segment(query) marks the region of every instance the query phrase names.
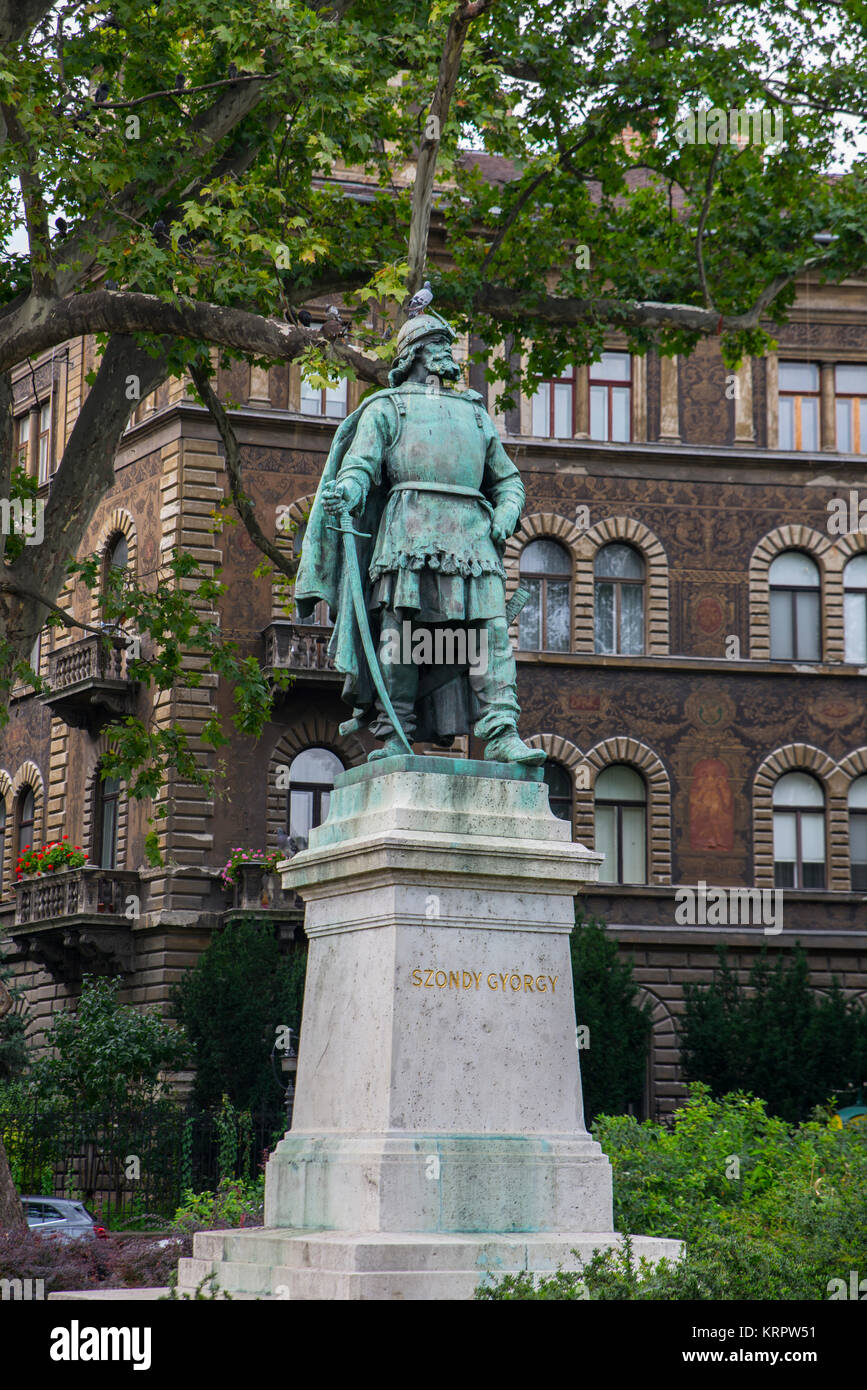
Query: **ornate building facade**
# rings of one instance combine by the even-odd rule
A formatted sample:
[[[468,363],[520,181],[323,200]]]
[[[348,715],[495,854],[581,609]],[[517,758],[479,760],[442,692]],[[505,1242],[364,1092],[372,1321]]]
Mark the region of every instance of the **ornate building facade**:
[[[628,957],[654,1017],[644,1112],[665,1114],[681,1096],[676,1027],[686,981],[709,981],[721,940],[744,972],[760,949],[804,944],[816,989],[837,978],[847,994],[867,999],[867,518],[861,531],[859,503],[867,494],[867,281],[829,287],[805,282],[776,352],[728,373],[712,340],[687,358],[634,357],[612,336],[599,363],[576,369],[502,414],[478,367],[468,368],[524,477],[525,514],[505,553],[511,593],[522,581],[531,596],[515,626],[523,738],[547,750],[550,803],[580,841],[605,853],[600,882],[582,896],[584,912],[601,917]],[[155,705],[127,679],[124,652],[102,657],[96,638],[51,629],[35,654],[53,692],[17,688],[0,747],[0,814],[3,818],[2,923],[13,964],[26,983],[36,1037],[59,1002],[75,997],[85,970],[122,973],[125,1000],[169,1008],[169,990],[231,913],[252,910],[275,917],[287,938],[300,929],[300,908],[251,870],[230,899],[219,877],[232,846],[268,850],[300,844],[326,812],[334,772],[367,756],[362,737],[341,737],[340,679],[329,664],[327,619],[301,626],[287,612],[277,584],[252,576],[260,557],[240,525],[213,531],[213,509],[228,492],[221,447],[209,416],[173,382],[140,406],[118,453],[114,489],[95,515],[84,551],[145,577],[177,545],[194,552],[204,570],[220,568],[228,587],[220,612],[222,630],[268,667],[291,677],[260,740],[232,737],[212,795],[171,778],[158,831],[164,867],[146,867],[147,808],[98,775],[107,718],[127,709],[198,731],[214,709],[231,713],[231,694],[215,677]],[[243,451],[245,482],[265,529],[297,548],[336,423],[361,397],[355,383],[327,393],[303,388],[297,369],[236,367],[221,376],[220,391],[243,403],[231,413]],[[17,379],[19,455],[46,491],[82,397],[91,347],[80,340]],[[64,835],[87,849],[92,867],[17,885],[13,865],[20,848]],[[79,618],[94,619],[91,596],[79,585],[63,600]],[[481,755],[472,738],[458,752]]]

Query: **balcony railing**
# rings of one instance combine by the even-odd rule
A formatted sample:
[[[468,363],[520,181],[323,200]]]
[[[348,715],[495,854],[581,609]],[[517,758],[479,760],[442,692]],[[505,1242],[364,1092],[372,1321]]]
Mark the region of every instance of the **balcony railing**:
[[[21,880],[15,887],[16,901],[15,926],[56,922],[60,919],[85,916],[93,917],[106,915],[124,917],[128,896],[138,896],[139,880],[135,872],[105,869],[92,866],[59,871]]]
[[[263,630],[266,669],[290,671],[299,675],[328,679],[341,679],[327,650],[332,632],[330,627],[281,621],[274,621]]]
[[[8,933],[24,956],[40,965],[58,979],[70,982],[80,979],[83,972],[131,972],[134,966],[133,924],[141,912],[141,889],[138,873],[86,866],[21,880],[15,887],[15,921]]]
[[[132,712],[135,688],[127,673],[127,638],[113,635],[107,640],[93,633],[81,640],[49,653],[47,679],[50,689],[42,698],[54,714],[72,727],[87,728],[93,733],[108,719]]]
[[[124,639],[112,639],[110,644],[94,634],[50,653],[48,661],[48,680],[53,690],[61,691],[79,682],[92,679],[125,681],[127,677],[126,666],[126,645]]]

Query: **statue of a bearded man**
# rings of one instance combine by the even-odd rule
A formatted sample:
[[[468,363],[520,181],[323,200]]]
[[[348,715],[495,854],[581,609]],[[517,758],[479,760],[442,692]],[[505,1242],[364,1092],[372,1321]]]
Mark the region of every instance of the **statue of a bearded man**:
[[[505,451],[478,392],[452,389],[461,372],[452,355],[453,329],[430,310],[407,320],[397,335],[397,358],[389,375],[390,387],[373,394],[337,429],[305,532],[295,589],[296,604],[302,620],[324,598],[335,624],[329,648],[337,669],[347,675],[342,696],[354,706],[354,717],[343,729],[367,726],[384,744],[369,755],[372,760],[407,751],[403,738],[446,746],[471,729],[485,741],[485,759],[533,765],[544,762],[545,752],[526,746],[517,732],[516,666],[509,639],[505,597],[504,544],[519,522],[525,495],[519,472]],[[379,660],[366,660],[360,625],[365,616]],[[356,557],[345,549],[348,529]]]

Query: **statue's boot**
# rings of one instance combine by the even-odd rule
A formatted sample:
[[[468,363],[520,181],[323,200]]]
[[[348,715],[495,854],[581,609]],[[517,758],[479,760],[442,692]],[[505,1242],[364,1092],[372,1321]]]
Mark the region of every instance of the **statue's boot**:
[[[406,748],[400,739],[396,734],[392,734],[386,740],[382,747],[374,749],[368,756],[368,761],[394,756],[401,756],[406,754]]]
[[[544,750],[531,748],[521,739],[515,728],[505,730],[493,738],[485,745],[484,760],[531,765],[538,765],[545,762],[547,756]]]

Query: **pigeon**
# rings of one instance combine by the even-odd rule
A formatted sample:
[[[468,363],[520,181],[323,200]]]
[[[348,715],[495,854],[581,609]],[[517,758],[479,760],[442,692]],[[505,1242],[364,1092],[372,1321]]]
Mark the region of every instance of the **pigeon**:
[[[55,220],[55,226],[59,235],[65,236],[68,230],[68,224],[65,218],[58,216]]]
[[[234,80],[238,75],[238,70],[237,66],[234,62],[230,62],[228,69],[228,75],[229,79]]]
[[[185,85],[186,79],[184,74],[180,73],[176,76],[175,83],[175,90],[179,92],[183,90]]]
[[[425,281],[422,287],[411,299],[408,308],[408,317],[412,318],[424,313],[428,306],[433,300],[433,292],[429,281]]]
[[[97,88],[93,98],[94,104],[100,105],[105,103],[110,91],[110,84],[107,82],[101,82]]]
[[[311,326],[312,322],[311,314],[306,309],[302,309],[298,313],[297,317],[299,322],[303,327],[308,328]]]
[[[159,240],[164,239],[168,236],[168,226],[162,218],[158,218],[152,226],[152,232],[155,238]]]
[[[326,312],[328,316],[321,326],[320,332],[327,340],[332,341],[339,337],[343,337],[348,329],[341,319],[339,311],[335,306],[331,305]]]

